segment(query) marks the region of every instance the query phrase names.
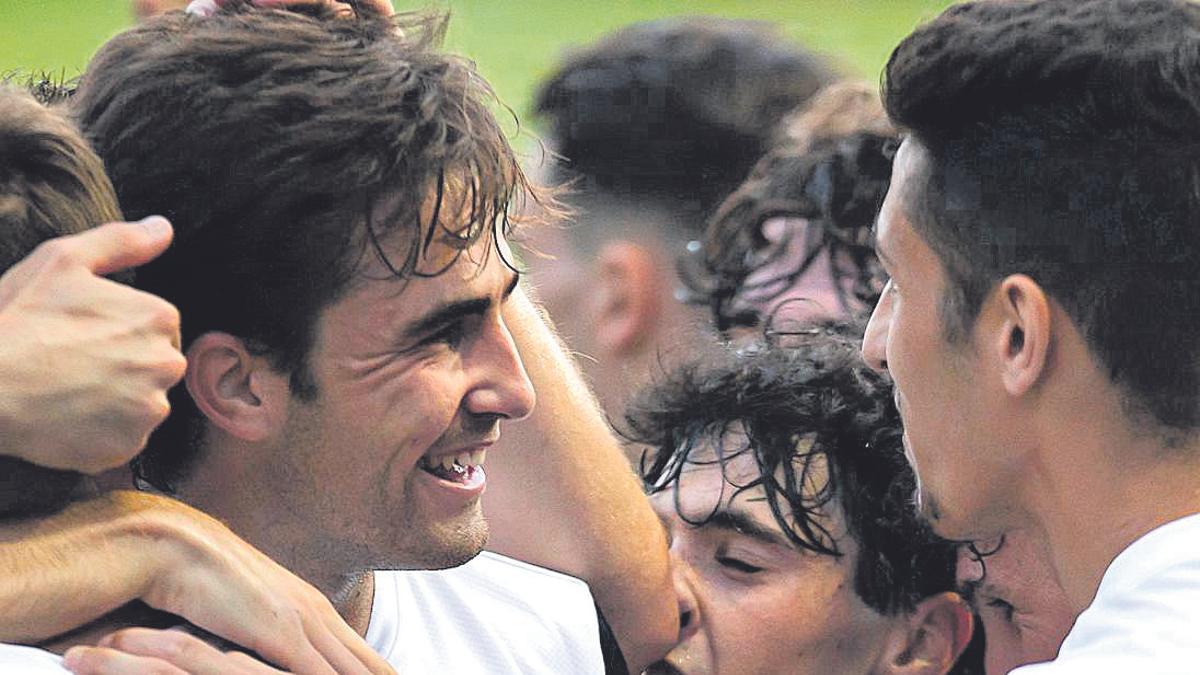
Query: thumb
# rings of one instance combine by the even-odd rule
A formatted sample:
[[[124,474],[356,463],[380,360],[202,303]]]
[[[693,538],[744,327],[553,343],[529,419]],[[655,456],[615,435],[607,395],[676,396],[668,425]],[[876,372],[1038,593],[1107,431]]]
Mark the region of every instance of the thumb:
[[[173,238],[172,224],[160,216],[152,216],[137,222],[117,222],[105,224],[68,238],[79,261],[96,275],[103,276],[142,265],[154,259],[167,249]]]

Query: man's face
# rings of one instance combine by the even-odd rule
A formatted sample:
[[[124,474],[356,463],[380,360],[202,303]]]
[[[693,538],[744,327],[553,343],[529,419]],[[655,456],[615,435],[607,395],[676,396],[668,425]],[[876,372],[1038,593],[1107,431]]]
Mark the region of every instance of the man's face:
[[[517,277],[499,258],[493,241],[483,241],[464,252],[443,275],[397,280],[374,255],[365,263],[356,286],[321,314],[309,363],[319,392],[310,403],[293,398],[286,425],[286,438],[273,465],[282,467],[279,480],[288,499],[281,505],[312,524],[313,536],[326,538],[332,554],[379,567],[438,568],[461,564],[480,551],[488,534],[479,503],[485,480],[481,465],[487,449],[499,436],[498,420],[524,418],[534,405],[533,391],[500,310],[515,288]]]
[[[986,637],[985,667],[987,675],[1003,675],[1022,665],[1053,660],[1075,619],[1065,594],[1049,562],[1048,552],[1025,532],[1015,531],[1005,535],[1002,546],[994,553],[985,556],[981,564],[965,546],[960,550],[957,571],[958,582],[972,602],[983,626]],[[996,547],[981,545],[980,550],[986,552]]]
[[[1004,498],[1015,472],[1001,448],[1004,437],[1012,434],[996,416],[996,399],[988,384],[994,381],[977,356],[983,348],[973,331],[961,344],[952,344],[944,337],[940,308],[948,281],[939,258],[914,229],[902,203],[918,176],[925,152],[908,139],[897,154],[890,187],[877,223],[876,251],[890,279],[865,331],[863,351],[868,364],[889,372],[895,383],[895,397],[904,425],[904,451],[918,479],[918,507],[940,535],[954,539],[982,539],[998,535],[1004,528],[996,529],[993,521],[1005,515]]]
[[[680,641],[663,662],[650,667],[647,675],[718,675],[724,673],[788,674],[867,673],[879,656],[891,621],[865,605],[853,590],[853,573],[857,550],[836,516],[826,522],[845,554],[841,558],[801,551],[790,543],[773,517],[761,486],[738,493],[736,487],[760,478],[753,456],[743,452],[722,466],[706,461],[712,458],[711,449],[705,455],[691,457],[704,463],[687,465],[679,478],[677,510],[672,486],[651,496],[652,503],[667,529],[671,543],[671,557],[684,620]],[[745,439],[740,435],[726,445],[739,448]],[[709,522],[694,527],[686,521]]]

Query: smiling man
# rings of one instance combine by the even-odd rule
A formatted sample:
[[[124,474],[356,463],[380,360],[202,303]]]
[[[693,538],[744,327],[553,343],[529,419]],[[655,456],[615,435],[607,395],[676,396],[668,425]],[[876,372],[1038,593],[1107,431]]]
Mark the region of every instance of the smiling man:
[[[481,551],[488,534],[480,505],[487,448],[497,439],[502,421],[527,417],[535,396],[514,342],[546,330],[518,283],[505,242],[520,200],[540,193],[526,181],[490,109],[491,92],[467,62],[436,50],[442,21],[418,15],[384,19],[363,6],[361,18],[342,20],[328,7],[297,13],[254,9],[249,2],[230,2],[213,16],[166,15],[122,34],[103,47],[84,76],[72,108],[107,165],[126,212],[169,212],[176,218],[177,244],[154,265],[139,269],[139,287],[171,300],[187,318],[183,338],[189,371],[172,396],[172,415],[152,438],[136,469],[141,479],[212,514],[325,593],[353,628],[402,672],[601,673],[600,627],[593,598],[583,581]],[[110,645],[136,652],[146,644],[135,632]],[[471,563],[436,575],[377,571],[449,568]]]
[[[1047,0],[1040,2],[979,2],[953,7],[906,39],[889,59],[884,90],[888,114],[906,132],[878,224],[877,251],[892,279],[867,328],[864,351],[869,362],[893,375],[905,428],[906,452],[918,475],[920,508],[940,533],[978,541],[1019,529],[1045,547],[1072,611],[1081,612],[1053,663],[1020,669],[1021,673],[1194,672],[1200,649],[1194,630],[1200,609],[1200,436],[1200,249],[1197,229],[1200,128],[1200,6],[1177,0]]]
[[[679,642],[663,661],[648,669],[652,675],[791,674],[940,674],[949,672],[970,639],[972,621],[965,603],[953,590],[955,545],[938,539],[919,523],[908,503],[913,479],[899,452],[899,426],[887,381],[864,367],[846,327],[817,326],[793,348],[768,347],[756,352],[729,354],[720,363],[687,365],[637,398],[627,418],[628,438],[651,450],[642,472],[654,506],[669,533],[682,621]]]

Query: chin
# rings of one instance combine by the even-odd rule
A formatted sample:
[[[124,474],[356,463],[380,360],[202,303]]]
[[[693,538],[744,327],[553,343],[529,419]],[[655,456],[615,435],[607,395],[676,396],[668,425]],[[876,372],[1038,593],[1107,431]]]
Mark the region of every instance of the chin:
[[[450,522],[439,523],[428,529],[426,534],[418,544],[423,548],[423,569],[445,569],[459,566],[476,557],[484,548],[488,540],[489,528],[479,509],[475,507]]]

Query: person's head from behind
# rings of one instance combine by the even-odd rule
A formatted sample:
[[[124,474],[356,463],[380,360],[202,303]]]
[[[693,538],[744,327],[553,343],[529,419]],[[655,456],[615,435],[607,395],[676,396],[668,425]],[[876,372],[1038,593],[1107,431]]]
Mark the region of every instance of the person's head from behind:
[[[1036,484],[1055,482],[1050,476],[1095,462],[1079,454],[1119,437],[1131,447],[1149,442],[1170,448],[1192,437],[1200,419],[1200,248],[1197,236],[1200,122],[1200,7],[1184,1],[1049,0],[1042,2],[980,2],[953,7],[900,43],[885,70],[884,101],[890,116],[906,132],[878,224],[877,251],[892,279],[867,329],[864,351],[869,362],[892,373],[919,482],[922,510],[945,536],[978,539],[995,536],[1028,522]]]
[[[598,359],[595,368],[584,364],[602,402],[613,414],[663,352],[690,342],[677,331],[699,319],[677,301],[679,282],[675,270],[676,255],[700,233],[708,213],[740,182],[764,150],[780,118],[834,78],[826,62],[783,38],[769,24],[709,17],[658,19],[621,28],[569,56],[541,85],[534,105],[547,130],[549,147],[562,158],[547,170],[551,182],[569,184],[568,201],[578,216],[566,230],[541,230],[530,247],[553,257],[529,256],[530,269],[551,314],[571,346]]]
[[[76,129],[63,116],[23,92],[0,83],[0,274],[30,255],[40,244],[56,237],[75,234],[105,222],[122,220],[114,190],[104,171],[103,164]],[[68,504],[87,481],[83,473],[36,466],[6,454],[0,455],[0,517],[16,517],[54,510]],[[47,83],[40,90],[48,94],[53,87]]]
[[[794,345],[727,355],[720,362],[688,364],[639,396],[626,417],[627,438],[649,448],[641,469],[648,493],[669,534],[682,620],[680,641],[653,673],[947,673],[971,637],[971,620],[965,604],[954,592],[954,545],[937,539],[918,521],[910,502],[913,479],[900,451],[900,429],[887,380],[867,369],[858,356],[858,343],[846,326],[815,326]]]
[[[884,150],[898,137],[885,116],[876,91],[867,83],[845,82],[828,86],[783,122],[776,140],[738,189],[723,201],[710,220],[699,249],[683,258],[684,280],[692,292],[692,301],[708,305],[718,331],[757,327],[769,317],[776,321],[856,315],[873,305],[878,296],[881,276],[870,233],[892,169]]]
[[[183,339],[190,370],[172,398],[173,412],[136,466],[143,480],[187,497],[231,520],[267,552],[342,569],[453,565],[479,552],[487,532],[479,510],[482,450],[497,438],[499,420],[527,415],[534,395],[499,311],[515,287],[516,275],[505,259],[509,208],[531,190],[489,108],[492,92],[467,61],[437,51],[444,20],[422,16],[336,20],[327,12],[304,15],[231,3],[211,18],[167,14],[116,37],[99,52],[83,78],[73,108],[107,164],[127,214],[168,213],[177,230],[174,248],[139,272],[139,286],[173,302],[185,318]]]

